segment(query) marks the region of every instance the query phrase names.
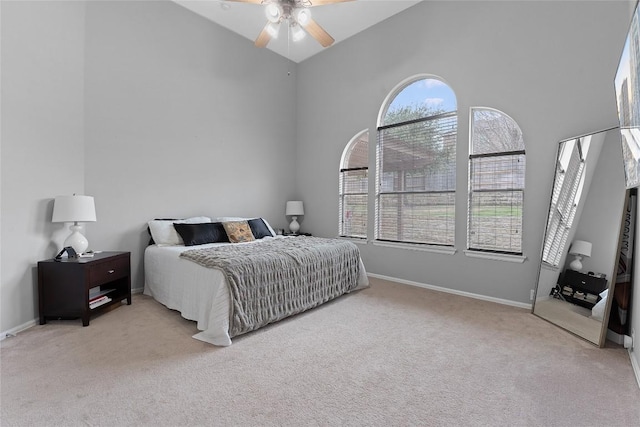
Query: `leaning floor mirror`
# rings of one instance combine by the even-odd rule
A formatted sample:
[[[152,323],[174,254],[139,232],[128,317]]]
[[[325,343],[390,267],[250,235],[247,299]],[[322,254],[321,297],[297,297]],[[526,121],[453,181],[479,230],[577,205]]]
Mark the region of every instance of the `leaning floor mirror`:
[[[629,194],[626,189],[619,129],[614,128],[561,141],[559,145],[553,188],[544,239],[533,313],[538,316],[600,347],[604,345],[611,302],[616,279],[623,217]]]

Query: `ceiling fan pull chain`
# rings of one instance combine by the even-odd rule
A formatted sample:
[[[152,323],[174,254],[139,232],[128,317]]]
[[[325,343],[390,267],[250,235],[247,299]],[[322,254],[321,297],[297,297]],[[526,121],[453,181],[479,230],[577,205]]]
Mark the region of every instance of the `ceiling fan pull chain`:
[[[287,57],[290,58],[290,23],[289,21],[287,27]],[[290,68],[290,63],[291,65],[290,59],[289,62],[287,64],[287,75],[289,76],[291,75]]]

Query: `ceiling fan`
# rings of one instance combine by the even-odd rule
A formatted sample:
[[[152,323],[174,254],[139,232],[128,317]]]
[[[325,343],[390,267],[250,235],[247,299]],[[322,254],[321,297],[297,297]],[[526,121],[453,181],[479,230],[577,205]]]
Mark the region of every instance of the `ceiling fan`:
[[[256,47],[266,47],[270,40],[277,37],[282,22],[286,20],[291,31],[291,37],[293,41],[298,41],[304,37],[305,32],[311,35],[315,39],[324,47],[328,47],[335,41],[332,36],[323,29],[311,16],[310,7],[353,1],[354,0],[226,0],[231,1],[265,5],[265,13],[267,17],[267,23],[255,41]]]

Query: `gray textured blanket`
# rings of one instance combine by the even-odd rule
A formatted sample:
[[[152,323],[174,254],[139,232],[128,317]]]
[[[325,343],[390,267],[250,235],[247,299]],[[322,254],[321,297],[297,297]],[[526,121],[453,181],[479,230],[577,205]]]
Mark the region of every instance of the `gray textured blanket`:
[[[359,251],[356,245],[345,240],[310,237],[296,237],[283,239],[266,239],[249,244],[236,244],[210,248],[196,249],[185,251],[180,256],[209,268],[217,268],[223,271],[228,283],[231,299],[229,336],[233,337],[259,328],[268,324],[317,306],[355,289],[357,285],[359,270]]]

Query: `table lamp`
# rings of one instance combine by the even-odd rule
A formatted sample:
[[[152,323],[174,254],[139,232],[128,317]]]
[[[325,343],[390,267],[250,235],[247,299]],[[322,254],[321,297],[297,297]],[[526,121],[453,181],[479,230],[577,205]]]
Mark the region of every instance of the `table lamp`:
[[[592,243],[585,241],[579,240],[575,240],[572,244],[570,249],[569,254],[575,256],[574,260],[570,262],[569,268],[576,271],[582,271],[582,257],[591,257]]]
[[[77,223],[82,222],[96,222],[96,216],[94,200],[93,196],[75,195],[71,196],[58,196],[55,198],[52,218],[52,222],[73,222],[74,224],[69,227],[72,232],[64,242],[64,246],[71,246],[78,254],[82,254],[88,249],[88,241],[81,233],[82,226]]]
[[[303,201],[288,201],[286,204],[286,210],[285,214],[288,216],[292,216],[292,220],[289,226],[290,232],[296,235],[301,227],[297,221],[297,217],[304,214]]]

